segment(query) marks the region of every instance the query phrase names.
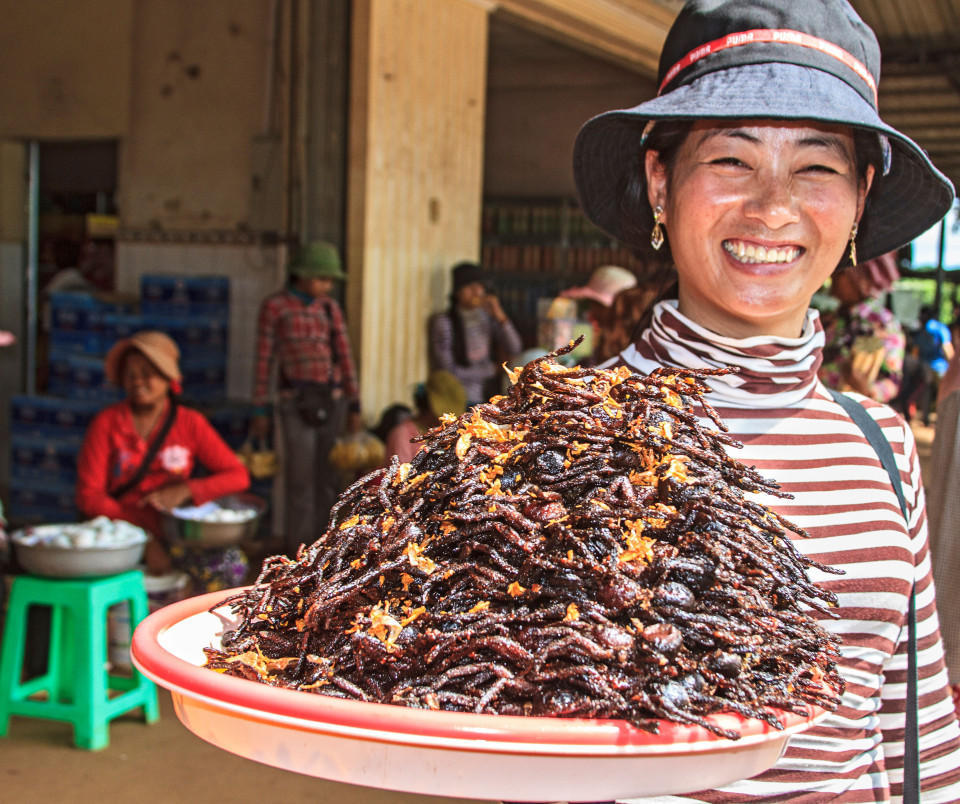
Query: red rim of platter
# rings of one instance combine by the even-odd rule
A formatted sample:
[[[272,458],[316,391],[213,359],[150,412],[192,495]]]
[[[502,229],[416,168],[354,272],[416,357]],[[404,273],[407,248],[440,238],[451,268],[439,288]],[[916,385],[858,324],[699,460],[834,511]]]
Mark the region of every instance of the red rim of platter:
[[[621,720],[514,716],[425,710],[387,704],[357,701],[275,687],[214,672],[179,658],[160,644],[165,631],[192,616],[202,614],[241,589],[233,589],[197,596],[166,606],[145,618],[135,630],[130,651],[135,665],[150,678],[172,692],[263,719],[287,721],[295,726],[365,734],[390,742],[442,744],[446,742],[477,750],[515,751],[535,744],[540,752],[605,754],[640,753],[683,753],[734,749],[804,730],[827,713],[824,709],[808,704],[806,716],[774,710],[785,730],[778,730],[763,721],[726,712],[708,716],[709,722],[741,732],[740,740],[727,740],[698,725],[660,721],[659,734],[653,734]]]

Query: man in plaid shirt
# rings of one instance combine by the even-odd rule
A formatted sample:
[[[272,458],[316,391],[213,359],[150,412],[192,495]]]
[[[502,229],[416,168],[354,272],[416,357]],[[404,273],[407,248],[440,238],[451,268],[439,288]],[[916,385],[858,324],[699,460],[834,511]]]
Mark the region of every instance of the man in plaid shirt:
[[[284,537],[286,554],[294,556],[300,544],[310,544],[323,533],[339,487],[337,471],[327,461],[332,445],[345,428],[354,433],[362,428],[356,373],[341,308],[329,294],[335,281],[346,279],[336,247],[323,241],[305,245],[292,259],[288,267],[290,282],[284,289],[266,298],[259,309],[254,403],[264,407],[251,425],[252,436],[263,437],[269,429],[265,408],[270,398],[271,375],[276,365],[275,415],[283,436],[284,473]]]

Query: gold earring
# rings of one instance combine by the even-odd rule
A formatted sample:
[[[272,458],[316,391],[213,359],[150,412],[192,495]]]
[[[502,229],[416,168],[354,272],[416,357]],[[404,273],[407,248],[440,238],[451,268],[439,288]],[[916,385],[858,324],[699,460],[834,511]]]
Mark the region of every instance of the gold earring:
[[[663,227],[661,221],[663,210],[662,206],[656,205],[653,210],[654,225],[651,234],[651,245],[655,250],[659,250],[665,241]]]
[[[857,266],[857,258],[855,238],[856,238],[858,230],[858,223],[854,222],[850,236],[850,246],[849,255],[852,266]]]

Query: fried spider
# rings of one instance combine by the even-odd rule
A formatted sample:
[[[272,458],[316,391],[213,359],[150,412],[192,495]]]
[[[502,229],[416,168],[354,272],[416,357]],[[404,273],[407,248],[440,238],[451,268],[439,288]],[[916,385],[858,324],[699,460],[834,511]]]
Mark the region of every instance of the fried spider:
[[[821,627],[816,618],[829,615],[835,596],[809,581],[809,568],[832,572],[805,557],[790,540],[804,534],[773,511],[746,498],[747,491],[784,496],[774,484],[726,454],[735,444],[703,397],[710,372],[660,369],[645,377],[619,369],[564,368],[557,360],[569,347],[515,371],[509,393],[442,422],[425,436],[415,459],[363,477],[340,495],[325,535],[291,559],[268,558],[254,587],[227,600],[240,622],[207,657],[207,666],[225,673],[307,692],[422,708],[545,716],[624,718],[642,728],[656,730],[658,719],[697,724],[734,740],[738,733],[714,726],[707,716],[725,710],[780,726],[774,710],[801,711],[807,703],[835,710],[844,684],[836,668],[839,640]]]

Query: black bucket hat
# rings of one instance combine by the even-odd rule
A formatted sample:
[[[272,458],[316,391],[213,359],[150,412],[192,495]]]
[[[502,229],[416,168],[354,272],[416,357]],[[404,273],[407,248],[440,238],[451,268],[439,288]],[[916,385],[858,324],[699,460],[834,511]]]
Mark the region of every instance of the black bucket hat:
[[[627,232],[619,195],[630,171],[634,171],[652,123],[667,120],[740,119],[808,120],[849,126],[878,133],[883,154],[859,228],[856,250],[864,261],[898,248],[931,227],[949,211],[954,197],[953,186],[916,143],[881,120],[876,107],[881,55],[875,35],[845,0],[693,0],[684,6],[667,36],[660,59],[657,97],[630,109],[610,111],[588,120],[579,133],[574,148],[574,173],[583,210],[592,221],[623,243],[641,248]],[[653,220],[631,222],[634,232],[640,222],[649,229]]]

